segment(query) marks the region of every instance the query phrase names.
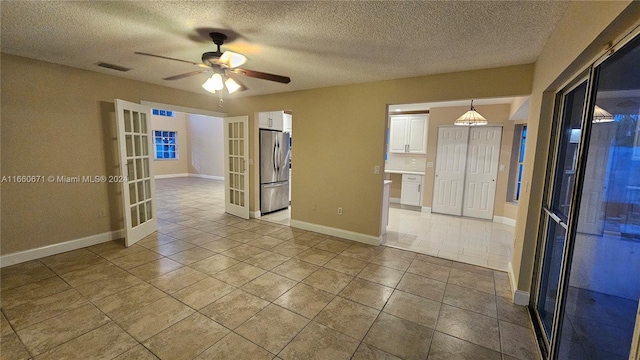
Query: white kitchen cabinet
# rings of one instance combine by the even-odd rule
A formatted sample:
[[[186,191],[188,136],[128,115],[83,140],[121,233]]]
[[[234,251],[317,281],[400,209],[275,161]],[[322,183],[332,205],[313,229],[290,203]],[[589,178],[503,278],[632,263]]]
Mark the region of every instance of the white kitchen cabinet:
[[[423,176],[419,175],[403,174],[402,176],[401,193],[401,198],[400,203],[403,205],[422,206],[422,200]]]
[[[271,112],[261,112],[258,114],[259,126],[260,129],[266,129],[282,131],[284,130],[284,111],[273,111]]]
[[[427,139],[428,119],[428,115],[392,115],[390,118],[389,152],[394,153],[426,154]]]
[[[283,131],[286,132],[292,133],[292,115],[290,114],[284,113],[283,116]]]

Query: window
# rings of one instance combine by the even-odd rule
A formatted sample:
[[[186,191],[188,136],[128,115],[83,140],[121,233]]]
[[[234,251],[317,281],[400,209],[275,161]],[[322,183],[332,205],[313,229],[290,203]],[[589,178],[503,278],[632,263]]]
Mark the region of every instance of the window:
[[[168,131],[154,130],[155,159],[177,159],[177,132],[173,131]]]
[[[523,173],[524,163],[525,148],[527,131],[527,126],[523,125],[521,128],[519,145],[519,151],[517,167],[517,174],[514,200],[518,202],[520,193]]]
[[[516,124],[514,131],[513,149],[511,158],[509,180],[510,178],[508,189],[508,201],[517,202],[519,198],[522,187],[522,180],[524,168],[524,156],[527,132],[527,124]]]
[[[175,112],[170,110],[154,109],[152,109],[152,114],[158,116],[175,117]]]

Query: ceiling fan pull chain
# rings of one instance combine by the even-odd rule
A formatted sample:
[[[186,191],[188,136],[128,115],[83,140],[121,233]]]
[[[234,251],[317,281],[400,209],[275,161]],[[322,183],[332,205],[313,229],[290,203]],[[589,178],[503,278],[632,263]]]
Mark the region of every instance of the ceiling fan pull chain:
[[[222,108],[223,106],[223,100],[221,94],[222,91],[218,91],[219,103],[219,107]]]

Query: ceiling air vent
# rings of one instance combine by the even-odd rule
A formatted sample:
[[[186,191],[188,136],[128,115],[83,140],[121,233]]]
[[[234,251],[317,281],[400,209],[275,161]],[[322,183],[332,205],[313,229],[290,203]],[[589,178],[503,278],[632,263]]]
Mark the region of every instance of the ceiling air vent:
[[[106,68],[122,72],[126,72],[132,69],[113,64],[102,62],[100,62],[95,65]]]

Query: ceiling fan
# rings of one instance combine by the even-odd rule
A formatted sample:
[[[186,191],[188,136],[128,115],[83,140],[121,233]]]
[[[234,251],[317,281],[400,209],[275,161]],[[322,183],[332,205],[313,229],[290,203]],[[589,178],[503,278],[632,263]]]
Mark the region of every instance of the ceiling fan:
[[[245,63],[247,59],[244,55],[230,51],[221,52],[221,46],[227,38],[225,34],[217,32],[212,32],[208,35],[212,38],[213,43],[217,45],[217,51],[213,52],[205,52],[202,56],[202,63],[199,63],[158,55],[141,52],[135,52],[135,54],[159,58],[187,63],[198,66],[204,69],[194,71],[164,78],[162,80],[176,80],[213,71],[215,73],[203,83],[202,87],[206,90],[212,93],[223,90],[225,86],[229,94],[238,90],[242,91],[248,88],[239,80],[237,75],[241,75],[266,80],[287,84],[291,81],[290,77],[239,68],[237,67]]]

